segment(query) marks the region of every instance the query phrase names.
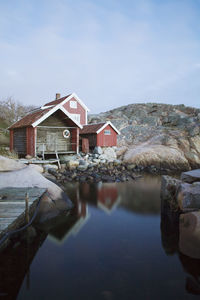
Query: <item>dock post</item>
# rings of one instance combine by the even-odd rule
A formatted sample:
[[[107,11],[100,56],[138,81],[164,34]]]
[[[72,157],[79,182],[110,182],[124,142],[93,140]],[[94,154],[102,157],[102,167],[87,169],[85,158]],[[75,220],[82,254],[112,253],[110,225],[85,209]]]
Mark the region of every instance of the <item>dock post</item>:
[[[25,218],[27,225],[29,222],[29,195],[27,191],[25,198]]]

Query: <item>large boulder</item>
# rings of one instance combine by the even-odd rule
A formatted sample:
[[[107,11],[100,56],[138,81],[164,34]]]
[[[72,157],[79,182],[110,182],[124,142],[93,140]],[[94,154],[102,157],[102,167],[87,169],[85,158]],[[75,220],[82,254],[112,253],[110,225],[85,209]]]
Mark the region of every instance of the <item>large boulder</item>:
[[[117,156],[115,150],[111,147],[104,147],[103,150],[103,154],[99,156],[101,157],[98,158],[103,159],[105,159],[109,161],[111,161],[116,160]]]
[[[169,214],[172,212],[178,212],[179,208],[179,206],[178,201],[176,197],[178,188],[181,182],[181,181],[177,179],[167,175],[163,175],[165,176],[162,176],[161,185],[161,213],[164,214],[168,215]]]
[[[96,146],[93,151],[94,155],[95,154],[101,155],[103,152],[101,147],[100,146]]]
[[[145,143],[142,144],[134,147],[129,148],[125,154],[124,157],[124,161],[128,163],[133,163],[137,165],[147,166],[152,165],[154,165],[158,167],[167,168],[176,170],[180,169],[181,170],[188,169],[189,165],[187,160],[182,152],[176,149],[167,146],[161,145],[153,145]]]
[[[0,156],[0,172],[6,172],[11,171],[18,170],[22,169],[26,167],[26,165],[16,161],[12,159],[10,159],[6,157]]]

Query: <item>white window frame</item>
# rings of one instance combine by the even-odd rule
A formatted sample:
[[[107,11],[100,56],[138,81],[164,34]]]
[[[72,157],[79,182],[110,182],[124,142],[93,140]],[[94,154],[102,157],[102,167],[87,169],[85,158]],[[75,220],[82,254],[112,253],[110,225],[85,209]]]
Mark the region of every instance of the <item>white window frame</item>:
[[[80,123],[80,114],[70,114],[70,117],[76,121],[76,122]]]
[[[70,108],[77,109],[77,101],[70,100]]]

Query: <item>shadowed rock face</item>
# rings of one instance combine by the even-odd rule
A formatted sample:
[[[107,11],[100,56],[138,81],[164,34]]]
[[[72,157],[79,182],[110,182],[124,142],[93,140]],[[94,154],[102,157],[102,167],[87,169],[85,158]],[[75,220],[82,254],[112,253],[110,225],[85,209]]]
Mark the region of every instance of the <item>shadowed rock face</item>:
[[[177,106],[162,104],[149,103],[145,104],[132,104],[120,107],[116,109],[96,115],[89,115],[89,123],[109,120],[120,130],[121,134],[118,138],[118,142],[119,150],[118,154],[120,158],[127,162],[133,163],[144,166],[155,165],[158,167],[172,169],[187,170],[191,168],[195,168],[200,166],[200,110],[182,105],[175,105]]]

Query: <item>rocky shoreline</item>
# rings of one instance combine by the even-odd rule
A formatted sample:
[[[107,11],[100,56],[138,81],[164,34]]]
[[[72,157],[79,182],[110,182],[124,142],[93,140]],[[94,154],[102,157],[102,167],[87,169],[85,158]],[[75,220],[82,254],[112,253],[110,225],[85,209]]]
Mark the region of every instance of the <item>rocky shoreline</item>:
[[[106,182],[124,182],[134,180],[141,176],[142,173],[159,174],[166,174],[175,173],[178,171],[177,167],[169,169],[167,165],[166,168],[159,165],[155,165],[145,166],[128,163],[121,160],[117,158],[118,147],[110,147],[106,148],[96,147],[93,153],[83,154],[85,153],[80,153],[76,155],[65,155],[61,156],[61,170],[55,165],[50,165],[44,166],[45,176],[61,184],[68,182],[87,182],[91,183]]]
[[[130,166],[122,164],[117,164],[116,166],[116,162],[109,162],[111,163],[100,165],[90,165],[85,169],[79,169],[78,167],[70,168],[72,169],[67,168],[62,170],[57,170],[54,168],[50,168],[48,169],[48,173],[52,175],[56,180],[58,183],[73,182],[86,182],[90,183],[95,182],[93,183],[104,182],[122,182],[134,180],[142,176],[135,173],[134,169],[131,169]]]

